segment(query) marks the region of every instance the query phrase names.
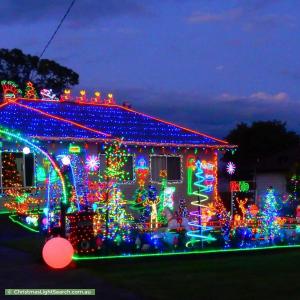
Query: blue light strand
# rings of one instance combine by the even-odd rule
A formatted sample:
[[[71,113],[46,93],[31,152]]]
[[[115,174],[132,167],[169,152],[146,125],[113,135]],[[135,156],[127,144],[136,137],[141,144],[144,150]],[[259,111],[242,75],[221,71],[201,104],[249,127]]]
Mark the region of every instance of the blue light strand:
[[[36,108],[55,115],[84,125],[89,127],[112,135],[116,137],[122,137],[127,141],[162,143],[212,145],[218,145],[223,144],[218,141],[206,136],[187,131],[173,125],[164,123],[139,113],[130,111],[116,106],[103,106],[81,105],[74,103],[64,103],[45,101],[23,101],[19,102],[30,107]]]

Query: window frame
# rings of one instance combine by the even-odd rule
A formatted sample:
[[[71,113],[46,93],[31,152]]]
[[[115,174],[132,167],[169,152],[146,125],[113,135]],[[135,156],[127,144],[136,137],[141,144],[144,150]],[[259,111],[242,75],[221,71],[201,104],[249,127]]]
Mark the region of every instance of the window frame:
[[[135,183],[136,182],[135,167],[136,158],[136,154],[133,154],[131,153],[126,155],[127,156],[131,156],[132,158],[132,180],[119,181],[118,184],[123,185],[131,185]],[[105,153],[99,153],[98,156],[100,165],[98,173],[100,178],[99,183],[105,183],[105,181],[101,180],[101,156],[105,156]]]
[[[33,181],[33,185],[31,186],[27,186],[26,183],[26,172],[25,167],[26,169],[25,158],[26,154],[23,153],[23,151],[19,151],[17,150],[15,151],[0,151],[0,183],[1,193],[4,194],[6,190],[12,190],[10,189],[18,190],[35,189],[36,187],[36,164],[37,166],[36,160],[36,156],[34,153],[30,153],[33,157],[33,177],[32,175]],[[4,187],[3,184],[3,175],[2,154],[4,153],[21,153],[22,155],[22,159],[23,171],[22,169],[23,177],[23,183],[22,187],[17,187],[19,188],[13,187],[15,188],[9,187]]]
[[[166,161],[166,169],[167,171],[168,159],[166,158],[171,157],[176,157],[180,158],[180,179],[178,180],[168,180],[168,177],[167,179],[167,183],[174,184],[182,184],[183,182],[183,178],[184,174],[183,169],[183,155],[177,154],[150,154],[149,156],[150,160],[149,164],[150,172],[150,183],[161,184],[163,183],[161,181],[157,181],[152,179],[152,157],[165,157]]]

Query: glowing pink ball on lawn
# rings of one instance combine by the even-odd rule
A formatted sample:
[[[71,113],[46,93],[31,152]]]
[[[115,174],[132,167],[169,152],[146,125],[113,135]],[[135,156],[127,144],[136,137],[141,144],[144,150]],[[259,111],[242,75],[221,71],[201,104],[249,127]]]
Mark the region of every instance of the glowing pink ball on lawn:
[[[72,260],[72,257],[74,253],[74,249],[69,241],[63,238],[59,237],[55,237],[47,241],[43,248],[42,253],[43,258],[47,265],[51,267],[56,269],[60,269],[65,267],[69,265]]]

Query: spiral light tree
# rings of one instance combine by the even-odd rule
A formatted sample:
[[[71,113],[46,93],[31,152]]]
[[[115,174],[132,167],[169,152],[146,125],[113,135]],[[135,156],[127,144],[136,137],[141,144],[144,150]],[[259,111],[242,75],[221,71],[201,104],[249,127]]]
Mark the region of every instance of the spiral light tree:
[[[198,209],[191,212],[190,215],[192,219],[189,224],[192,230],[188,231],[187,235],[190,239],[186,244],[187,247],[192,246],[196,243],[201,242],[203,247],[203,242],[208,242],[216,240],[211,236],[208,232],[214,228],[207,226],[208,219],[202,213],[202,211],[210,209],[206,203],[209,199],[208,195],[204,194],[207,192],[207,187],[205,184],[205,178],[203,170],[201,165],[201,161],[197,160],[195,167],[195,172],[196,180],[193,185],[197,188],[192,194],[198,198],[190,203]]]

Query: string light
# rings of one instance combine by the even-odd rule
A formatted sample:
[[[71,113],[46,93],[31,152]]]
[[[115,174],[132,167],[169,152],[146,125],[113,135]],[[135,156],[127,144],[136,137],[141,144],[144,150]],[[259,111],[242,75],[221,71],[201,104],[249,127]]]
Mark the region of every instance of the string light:
[[[213,229],[212,227],[206,225],[208,220],[203,217],[201,209],[210,209],[210,207],[203,203],[209,199],[208,195],[204,195],[207,191],[207,187],[204,183],[205,179],[203,169],[200,160],[197,160],[196,165],[196,172],[195,177],[196,175],[197,180],[194,184],[197,188],[197,190],[193,192],[193,195],[197,196],[197,200],[192,201],[191,204],[197,207],[199,209],[190,213],[193,219],[189,224],[192,228],[197,228],[188,232],[187,231],[187,236],[192,239],[186,243],[187,247],[196,243],[205,241],[206,242],[214,241],[216,239],[210,235],[205,235],[205,232],[209,231]]]
[[[123,144],[157,145],[161,146],[166,145],[179,146],[188,145],[195,146],[232,148],[226,142],[192,130],[137,112],[122,106],[85,103],[84,104],[67,102],[62,105],[60,102],[38,101],[25,101],[18,101],[18,103],[47,113],[53,115],[66,119],[96,130],[101,129],[102,133],[106,133],[116,137],[124,137]]]

